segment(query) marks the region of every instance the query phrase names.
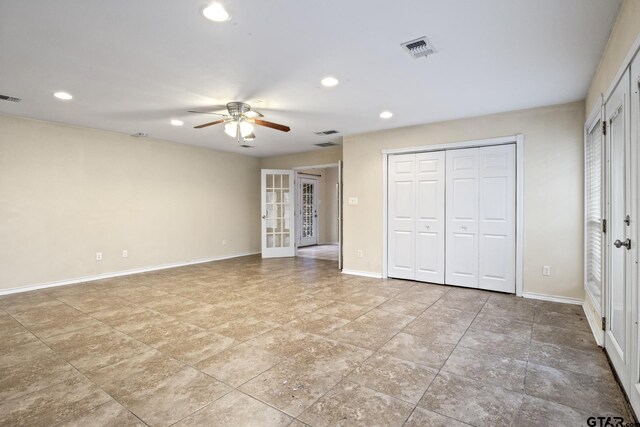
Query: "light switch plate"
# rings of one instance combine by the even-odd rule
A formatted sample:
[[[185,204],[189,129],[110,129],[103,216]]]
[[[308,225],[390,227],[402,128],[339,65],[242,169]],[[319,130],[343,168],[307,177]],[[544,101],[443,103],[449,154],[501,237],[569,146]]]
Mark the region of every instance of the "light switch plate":
[[[348,200],[348,204],[351,205],[358,205],[358,197],[349,197]]]

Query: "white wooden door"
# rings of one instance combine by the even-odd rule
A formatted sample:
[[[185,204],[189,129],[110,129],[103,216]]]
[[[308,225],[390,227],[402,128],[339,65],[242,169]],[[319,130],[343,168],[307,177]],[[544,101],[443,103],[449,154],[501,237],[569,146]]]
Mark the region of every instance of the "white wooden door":
[[[343,161],[339,161],[338,164],[338,225],[338,266],[339,270],[343,270]]]
[[[304,177],[299,176],[299,205],[300,209],[298,222],[299,226],[298,234],[299,236],[299,247],[314,245],[318,243],[317,233],[318,231],[318,222],[317,199],[318,181],[316,178]]]
[[[446,151],[446,266],[445,283],[453,285],[477,288],[479,284],[478,273],[478,147],[469,149],[451,150]]]
[[[283,257],[290,257],[295,256],[294,219],[294,170],[278,170],[262,169],[261,174],[261,197],[262,219],[262,258]]]
[[[632,316],[631,325],[632,346],[631,361],[633,359],[630,385],[627,391],[632,405],[636,413],[640,412],[640,334],[638,323],[640,319],[640,290],[638,286],[638,258],[637,243],[633,242],[631,255],[636,262],[636,266],[633,271],[632,280],[633,285],[632,294],[635,304],[632,304]],[[638,194],[638,181],[639,177],[638,168],[638,148],[640,144],[640,55],[636,55],[631,65],[630,74],[631,85],[630,90],[630,104],[631,119],[630,124],[631,146],[631,158],[637,161],[632,160],[631,195]],[[632,210],[631,235],[633,240],[637,241],[638,235],[637,221],[638,217],[637,198],[633,206],[637,208]]]
[[[415,240],[415,280],[443,284],[445,279],[445,182],[446,156],[444,151],[416,154],[416,229]]]
[[[608,157],[608,229],[607,233],[608,271],[608,282],[606,286],[606,310],[605,347],[620,379],[628,391],[629,387],[631,364],[630,356],[631,346],[631,310],[632,306],[631,289],[631,280],[634,261],[631,255],[636,243],[631,231],[631,182],[630,178],[631,154],[629,127],[630,118],[629,107],[629,92],[630,82],[629,71],[627,71],[605,104],[606,138]]]
[[[388,276],[391,277],[411,280],[415,278],[415,243],[416,209],[415,195],[416,191],[416,154],[404,154],[389,156],[388,164],[388,249]]]
[[[478,148],[478,166],[479,180],[478,185],[479,201],[479,288],[489,290],[504,292],[515,293],[516,234],[516,151],[514,144]]]

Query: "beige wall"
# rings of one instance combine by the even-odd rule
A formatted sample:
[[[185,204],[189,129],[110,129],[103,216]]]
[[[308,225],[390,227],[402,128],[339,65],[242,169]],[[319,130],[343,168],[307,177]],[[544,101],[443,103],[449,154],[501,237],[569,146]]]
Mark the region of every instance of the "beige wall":
[[[613,82],[616,74],[634,42],[640,34],[640,0],[625,0],[622,6],[609,38],[608,42],[590,86],[586,100],[586,114],[589,114],[598,101],[600,94],[606,91]]]
[[[140,268],[260,251],[259,195],[259,159],[159,140],[134,138],[126,135],[0,115],[0,286],[0,290]],[[104,261],[94,261],[97,250],[103,253]],[[121,257],[123,249],[129,250],[129,258]]]
[[[338,243],[338,199],[337,188],[336,186],[338,182],[338,168],[336,167],[325,169],[325,200],[324,204],[325,226],[325,243]]]
[[[342,146],[338,146],[300,153],[286,155],[261,158],[260,165],[261,169],[289,169],[298,167],[328,165],[329,164],[337,164],[339,160],[342,160]]]
[[[382,273],[383,244],[382,239],[382,149],[445,143],[488,138],[523,133],[525,138],[524,161],[524,226],[525,238],[524,292],[583,299],[583,138],[584,102],[568,104],[384,131],[347,137],[344,138],[344,198],[359,197],[359,206],[344,205],[344,260],[346,269],[377,273]],[[547,277],[541,275],[543,264],[552,266],[552,275]],[[364,258],[356,258],[357,249],[364,252]]]

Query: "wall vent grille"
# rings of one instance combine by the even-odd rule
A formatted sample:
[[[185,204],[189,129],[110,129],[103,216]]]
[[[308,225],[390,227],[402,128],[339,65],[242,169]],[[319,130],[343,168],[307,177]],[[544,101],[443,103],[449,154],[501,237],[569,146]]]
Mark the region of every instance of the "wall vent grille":
[[[409,53],[412,57],[416,59],[422,57],[427,57],[437,52],[437,51],[431,42],[426,37],[422,37],[417,39],[406,42],[401,44],[402,48]]]

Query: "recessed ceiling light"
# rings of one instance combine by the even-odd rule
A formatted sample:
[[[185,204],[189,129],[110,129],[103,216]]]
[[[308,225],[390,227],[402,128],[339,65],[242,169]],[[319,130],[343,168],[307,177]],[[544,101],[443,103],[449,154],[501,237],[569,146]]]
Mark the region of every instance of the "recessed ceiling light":
[[[389,111],[382,111],[384,112],[380,113],[380,117],[383,119],[388,119],[392,117],[393,117],[393,113]]]
[[[321,84],[326,87],[333,87],[339,84],[339,82],[336,78],[329,76],[327,77],[326,77],[321,80]]]
[[[53,95],[57,98],[63,100],[70,100],[74,97],[72,95],[66,92],[57,92]]]
[[[175,119],[173,119],[169,122],[174,126],[181,126],[185,123],[183,121]]]
[[[213,3],[207,7],[203,10],[203,14],[206,18],[215,22],[224,22],[230,20],[230,15],[220,3]]]

